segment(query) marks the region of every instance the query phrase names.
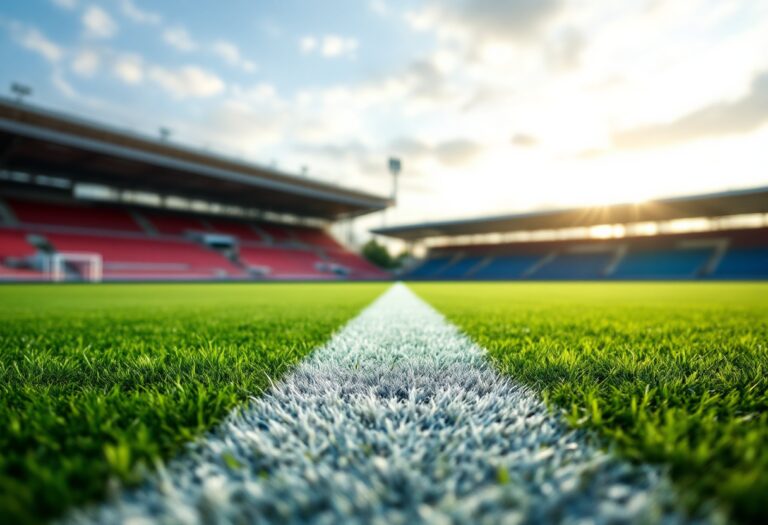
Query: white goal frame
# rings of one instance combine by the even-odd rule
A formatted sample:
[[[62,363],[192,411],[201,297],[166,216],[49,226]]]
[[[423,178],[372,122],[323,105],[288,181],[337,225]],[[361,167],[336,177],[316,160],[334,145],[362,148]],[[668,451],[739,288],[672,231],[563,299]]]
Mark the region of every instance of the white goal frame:
[[[87,281],[94,282],[101,282],[103,274],[103,264],[101,255],[96,253],[74,252],[58,252],[51,255],[48,261],[48,272],[51,281],[58,282],[66,281],[66,272],[64,268],[65,263],[70,262],[84,264],[88,267],[83,276]]]

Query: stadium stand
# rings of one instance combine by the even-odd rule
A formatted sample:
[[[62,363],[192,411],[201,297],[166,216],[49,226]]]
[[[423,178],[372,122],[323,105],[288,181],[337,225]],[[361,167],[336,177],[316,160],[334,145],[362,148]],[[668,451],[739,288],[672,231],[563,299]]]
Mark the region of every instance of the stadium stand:
[[[330,278],[334,275],[330,272],[323,272],[319,268],[323,261],[316,252],[297,249],[284,249],[267,246],[258,247],[244,246],[240,249],[240,258],[246,266],[256,271],[263,270],[264,275],[284,279],[305,279]]]
[[[522,278],[527,270],[531,269],[542,257],[541,255],[529,255],[522,254],[518,255],[500,256],[489,258],[488,263],[477,271],[471,277],[478,279],[501,280]]]
[[[565,253],[555,256],[544,264],[536,271],[530,275],[531,278],[547,280],[553,280],[564,279],[575,280],[598,279],[605,275],[606,269],[611,257],[610,253]]]
[[[387,279],[389,275],[356,254],[342,249],[337,250],[326,250],[325,253],[328,261],[330,262],[332,271],[357,279]]]
[[[68,279],[93,278],[94,273],[81,268],[77,258],[100,262],[104,280],[337,279],[385,279],[390,275],[374,267],[336,241],[327,231],[333,222],[386,209],[392,202],[385,198],[290,174],[73,117],[0,99],[0,280],[51,279],[54,265]],[[80,198],[77,189],[86,186],[102,190],[98,200]],[[152,206],[129,195],[151,196]],[[200,209],[227,210],[227,214],[195,211]],[[176,199],[172,209],[168,198]]]
[[[323,230],[286,224],[258,223],[213,217],[125,208],[111,208],[103,205],[38,201],[11,198],[4,201],[17,220],[14,229],[0,229],[0,255],[3,263],[0,280],[43,278],[40,262],[35,263],[36,255],[40,250],[27,241],[27,235],[35,234],[44,253],[59,253],[96,254],[102,258],[104,280],[194,280],[258,278],[263,279],[384,279],[389,275],[365,261],[357,254],[347,251]],[[204,240],[207,234],[232,240],[224,246],[207,245]],[[278,235],[269,237],[258,234],[262,228]],[[6,264],[7,259],[22,265],[14,269]],[[69,268],[70,276],[77,276],[78,268]],[[149,224],[148,231],[142,229],[141,224]]]
[[[661,200],[645,203],[550,211],[472,219],[397,226],[373,230],[377,233],[413,243],[438,238],[440,243],[432,243],[424,260],[402,276],[407,279],[436,280],[446,279],[507,280],[515,279],[546,280],[748,279],[768,279],[768,187]],[[623,232],[632,231],[633,225],[655,223],[657,230],[679,219],[702,221],[713,226],[699,231],[685,231],[680,233],[624,234],[609,238],[600,238],[584,234],[577,237],[572,230],[563,240],[523,240],[515,242],[483,242],[482,236],[478,241],[460,244],[451,238],[490,234],[519,234],[530,239],[533,233],[544,230],[549,234],[570,228],[608,227],[612,232],[618,225]],[[737,227],[724,220],[736,216],[749,220],[753,227]]]
[[[68,204],[47,202],[44,206],[35,202],[12,199],[6,200],[19,222],[29,225],[52,226],[65,226],[133,232],[141,232],[141,228],[128,213],[123,210]]]
[[[688,279],[698,276],[712,255],[713,249],[668,249],[666,250],[640,250],[632,251],[623,258],[613,273],[612,277],[622,279]]]
[[[508,279],[569,280],[622,279],[626,280],[711,278],[730,279],[768,278],[768,247],[745,247],[739,244],[746,238],[768,236],[768,229],[708,233],[659,235],[652,238],[642,237],[603,240],[511,243],[495,245],[456,246],[437,249],[422,264],[405,276],[410,279],[451,279],[504,280]],[[718,256],[718,245],[714,239],[728,247]],[[603,251],[589,252],[597,248]]]
[[[190,232],[202,232],[211,230],[208,226],[198,218],[191,216],[162,214],[154,212],[144,212],[143,214],[148,220],[157,233],[164,235],[184,235]]]
[[[441,276],[448,279],[457,278],[471,275],[471,270],[482,261],[483,257],[479,257],[467,257],[459,259],[449,264],[441,270]]]

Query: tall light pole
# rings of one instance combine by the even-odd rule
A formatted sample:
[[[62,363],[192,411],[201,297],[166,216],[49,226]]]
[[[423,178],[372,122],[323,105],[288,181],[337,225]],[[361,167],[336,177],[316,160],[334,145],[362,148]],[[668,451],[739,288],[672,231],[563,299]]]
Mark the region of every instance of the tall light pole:
[[[31,87],[17,82],[13,82],[10,88],[11,92],[16,96],[16,102],[20,104],[23,102],[24,97],[30,96],[33,92]]]
[[[392,190],[391,199],[395,205],[397,201],[398,187],[398,177],[402,169],[402,163],[399,158],[391,157],[388,162],[389,171],[392,176]]]
[[[402,170],[402,163],[400,159],[392,156],[388,161],[388,165],[389,171],[392,177],[392,188],[391,199],[393,206],[397,204],[398,190],[398,179],[399,175]],[[385,208],[382,213],[382,227],[386,227],[386,218],[387,208]]]

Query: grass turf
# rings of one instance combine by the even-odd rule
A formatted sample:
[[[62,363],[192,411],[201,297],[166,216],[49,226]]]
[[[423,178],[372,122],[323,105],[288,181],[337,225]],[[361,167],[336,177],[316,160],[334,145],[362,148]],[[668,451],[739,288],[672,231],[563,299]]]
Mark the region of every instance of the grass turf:
[[[410,286],[489,351],[491,357],[501,370],[542,392],[549,403],[562,409],[571,425],[594,429],[622,454],[634,460],[666,464],[688,502],[695,506],[712,497],[738,522],[764,522],[768,517],[768,368],[768,283],[423,283]]]
[[[135,483],[160,458],[167,458],[189,440],[215,424],[237,404],[259,393],[386,288],[381,284],[331,284],[203,285],[6,286],[0,288],[0,517],[4,523],[38,523],[61,514],[67,507],[102,497],[112,483]]]

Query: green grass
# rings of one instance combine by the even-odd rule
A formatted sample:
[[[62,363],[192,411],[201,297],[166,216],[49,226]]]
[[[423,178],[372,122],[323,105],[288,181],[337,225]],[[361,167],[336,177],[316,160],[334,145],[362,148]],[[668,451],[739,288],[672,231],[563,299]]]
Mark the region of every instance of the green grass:
[[[561,408],[572,426],[593,429],[620,453],[634,460],[666,464],[686,500],[694,506],[712,498],[734,519],[745,523],[768,520],[768,311],[768,284],[682,283],[428,283],[411,285],[414,290],[446,315],[485,348],[502,371],[543,393],[549,404]]]
[[[236,405],[259,393],[386,288],[383,284],[239,285],[204,285],[0,286],[0,522],[17,524],[42,522],[58,515],[71,506],[102,497],[114,482],[134,483],[161,458],[167,458],[188,441],[216,423]]]

